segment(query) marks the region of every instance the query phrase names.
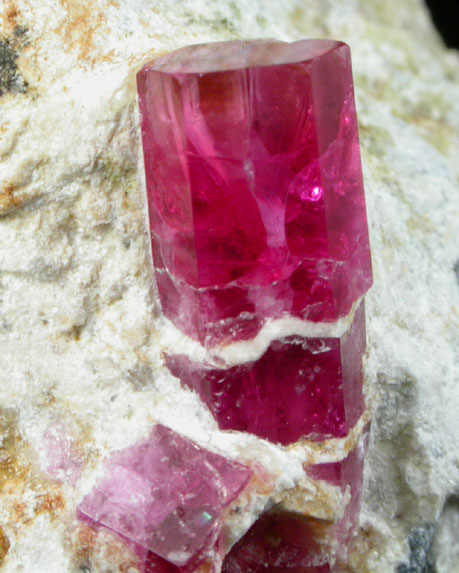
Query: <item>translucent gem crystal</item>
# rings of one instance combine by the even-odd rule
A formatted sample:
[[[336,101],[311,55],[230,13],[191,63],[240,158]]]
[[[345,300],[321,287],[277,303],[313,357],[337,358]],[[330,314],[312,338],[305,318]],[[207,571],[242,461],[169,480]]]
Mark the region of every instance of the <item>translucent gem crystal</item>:
[[[343,43],[326,40],[304,40],[290,44],[268,40],[252,42],[228,42],[184,48],[148,64],[137,75],[153,252],[159,294],[164,314],[187,334],[209,345],[253,336],[267,318],[290,314],[313,321],[330,321],[347,314],[354,303],[372,285],[371,268],[349,48]]]
[[[103,526],[119,534],[133,544],[137,552],[143,552],[147,563],[156,563],[159,571],[173,570],[168,565],[181,567],[180,571],[193,570],[193,566],[216,541],[219,532],[221,512],[241,493],[252,475],[248,468],[202,448],[161,425],[157,425],[148,439],[118,453],[108,460],[101,480],[96,486],[82,501],[79,507],[81,516],[90,520],[96,526]]]
[[[274,341],[259,359],[226,369],[217,368],[191,361],[187,356],[171,355],[166,357],[166,362],[173,375],[177,376],[185,386],[196,391],[214,415],[221,429],[247,431],[266,439],[284,444],[292,443],[303,437],[314,439],[345,436],[358,420],[364,409],[362,389],[362,358],[365,347],[365,323],[364,306],[362,302],[355,314],[352,325],[341,338],[308,338],[293,336]]]
[[[235,366],[193,361],[188,355],[165,355],[166,365],[184,386],[198,393],[222,429],[244,431],[286,446],[303,438],[315,441],[348,436],[364,412],[362,358],[365,348],[364,295],[372,283],[371,265],[349,47],[331,40],[305,40],[290,44],[269,40],[189,46],[148,63],[137,76],[154,267],[162,312],[183,332],[208,347],[252,339],[267,320],[291,316],[315,323],[338,321],[348,325],[345,333],[321,338],[295,334],[270,341],[261,357]],[[84,515],[124,536],[144,564],[144,572],[219,571],[219,558],[213,561],[208,548],[218,549],[219,516],[251,479],[248,469],[203,450],[159,426],[148,441],[114,458],[100,485],[81,503]],[[344,513],[328,522],[278,505],[263,513],[225,558],[224,573],[254,573],[260,571],[325,573],[344,557],[357,520],[362,486],[362,448],[356,448],[343,461],[304,468],[311,478],[323,481],[346,505]]]

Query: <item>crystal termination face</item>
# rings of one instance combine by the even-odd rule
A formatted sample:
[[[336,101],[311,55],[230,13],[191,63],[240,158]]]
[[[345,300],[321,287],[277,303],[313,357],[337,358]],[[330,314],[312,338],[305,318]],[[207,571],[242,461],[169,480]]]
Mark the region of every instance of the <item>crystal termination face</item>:
[[[137,76],[154,262],[160,300],[164,314],[186,334],[208,345],[252,337],[267,319],[289,314],[312,321],[331,321],[347,314],[356,300],[371,286],[371,267],[349,47],[335,41],[305,40],[290,44],[264,40],[253,42],[229,42],[185,48],[146,65]]]

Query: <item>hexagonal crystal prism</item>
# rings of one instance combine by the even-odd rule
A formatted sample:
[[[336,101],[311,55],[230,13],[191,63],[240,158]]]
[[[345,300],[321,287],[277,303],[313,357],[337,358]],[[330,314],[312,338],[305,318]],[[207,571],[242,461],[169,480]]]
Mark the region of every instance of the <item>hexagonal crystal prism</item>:
[[[137,76],[154,261],[161,304],[165,315],[189,335],[209,345],[253,336],[267,318],[290,314],[313,321],[331,321],[348,313],[355,301],[371,286],[371,268],[349,48],[344,43],[325,40],[304,40],[290,44],[268,40],[249,42],[230,42],[188,47],[148,63]]]

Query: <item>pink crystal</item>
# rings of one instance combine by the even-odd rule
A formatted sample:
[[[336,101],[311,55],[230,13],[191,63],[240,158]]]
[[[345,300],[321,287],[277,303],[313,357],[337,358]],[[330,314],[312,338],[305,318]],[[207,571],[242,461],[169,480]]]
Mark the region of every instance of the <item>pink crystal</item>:
[[[102,479],[92,491],[80,502],[79,511],[83,517],[92,521],[95,526],[103,526],[119,534],[134,544],[137,551],[152,552],[146,559],[160,564],[164,571],[170,569],[167,564],[183,567],[180,571],[193,570],[193,566],[215,542],[218,536],[221,513],[239,494],[248,483],[251,473],[249,469],[212,452],[207,451],[163,426],[158,425],[147,439],[113,456],[106,464]]]
[[[289,313],[312,321],[331,321],[348,313],[353,303],[371,286],[372,278],[349,48],[345,44],[327,40],[304,40],[290,44],[267,40],[252,42],[228,42],[184,48],[146,65],[137,76],[154,260],[163,313],[187,334],[208,344],[251,337],[267,318]]]
[[[166,357],[166,363],[173,374],[179,378],[184,385],[196,391],[215,417],[221,429],[250,432],[273,442],[288,444],[306,436],[315,439],[322,439],[327,436],[342,437],[354,426],[363,411],[364,405],[362,390],[362,357],[365,347],[365,322],[364,307],[362,302],[355,314],[351,328],[340,338],[305,338],[293,336],[272,342],[262,357],[255,361],[225,369],[220,369],[192,361],[184,355],[170,355]]]
[[[42,448],[40,454],[41,465],[44,472],[51,478],[57,481],[74,485],[80,477],[82,468],[82,459],[78,452],[74,442],[62,423],[58,422],[47,428],[42,437]]]
[[[342,518],[335,522],[329,522],[275,508],[263,514],[240,540],[234,546],[225,559],[222,570],[223,573],[255,573],[269,571],[280,573],[326,573],[335,569],[335,563],[345,563],[348,544],[356,527],[360,505],[363,477],[363,460],[368,434],[366,430],[358,444],[345,459],[339,462],[316,465],[307,468],[308,474],[316,479],[323,480],[340,487],[343,495],[348,492],[350,497]]]

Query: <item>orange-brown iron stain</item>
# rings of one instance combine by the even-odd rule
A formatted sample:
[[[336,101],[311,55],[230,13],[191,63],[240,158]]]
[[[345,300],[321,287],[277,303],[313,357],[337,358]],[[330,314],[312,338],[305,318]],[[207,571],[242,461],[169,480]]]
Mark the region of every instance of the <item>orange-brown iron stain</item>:
[[[13,32],[18,25],[20,14],[17,4],[15,0],[10,0],[6,5],[4,13],[3,20],[4,28],[5,32],[9,33]]]
[[[83,525],[78,528],[76,539],[74,546],[74,550],[75,558],[79,564],[89,564],[91,556],[94,550],[95,540],[97,536],[97,532],[90,527]]]
[[[38,498],[37,503],[35,510],[35,516],[39,513],[46,512],[50,514],[53,517],[59,512],[65,508],[65,504],[64,500],[57,487],[55,491],[51,490],[42,496]]]
[[[18,481],[22,481],[25,477],[24,469],[20,467],[18,456],[18,447],[21,442],[21,438],[17,429],[16,422],[16,416],[12,411],[6,410],[0,411],[0,493],[7,489],[11,482]]]
[[[82,2],[79,0],[60,0],[61,6],[66,10],[67,14],[62,31],[64,40],[68,48],[77,52],[79,60],[92,63],[109,58],[107,54],[97,57],[94,56],[95,48],[95,38],[98,33],[101,33],[105,23],[105,17],[102,11],[98,10],[93,3]]]
[[[15,194],[16,189],[13,184],[5,184],[0,190],[0,214],[6,213],[18,207],[22,204],[22,200]]]
[[[78,567],[85,566],[90,567],[94,565],[100,557],[99,553],[103,550],[103,556],[104,564],[111,570],[111,566],[115,567],[121,573],[129,573],[139,565],[139,560],[122,541],[104,529],[98,531],[82,523],[78,528],[76,536],[73,543],[74,547],[74,553],[76,562]]]
[[[12,524],[13,530],[19,535],[24,526],[31,524],[36,516],[43,513],[48,513],[52,519],[59,515],[65,508],[65,503],[60,491],[60,486],[51,482],[42,476],[40,472],[34,469],[30,463],[31,453],[19,432],[17,425],[17,416],[14,411],[0,408],[0,499],[3,507],[8,516],[8,522]],[[4,531],[0,527],[0,564],[7,554],[10,543]],[[26,491],[32,492],[32,502],[28,503],[24,500]]]
[[[3,528],[0,527],[0,565],[2,564],[8,552],[10,545],[10,543],[3,529]]]

